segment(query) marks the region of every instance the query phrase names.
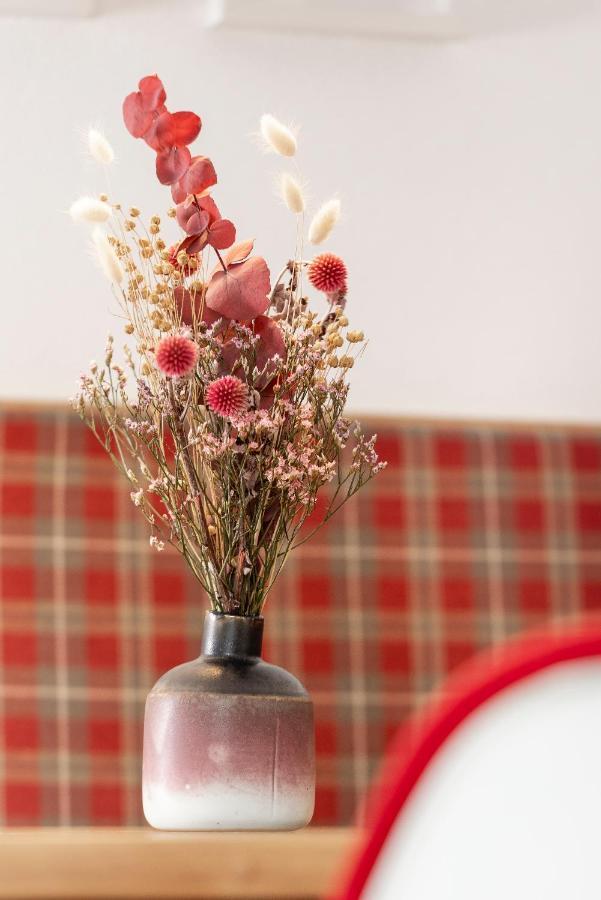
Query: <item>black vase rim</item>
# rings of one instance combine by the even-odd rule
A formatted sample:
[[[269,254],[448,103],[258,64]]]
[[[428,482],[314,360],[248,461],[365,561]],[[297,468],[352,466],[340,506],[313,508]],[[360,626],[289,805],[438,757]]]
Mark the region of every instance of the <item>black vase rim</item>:
[[[264,622],[263,617],[259,616],[254,617],[228,614],[207,610],[205,617],[202,640],[202,656],[209,657],[247,659],[261,657]]]
[[[264,621],[264,617],[260,615],[258,616],[249,616],[242,614],[225,613],[217,610],[207,609],[205,615],[205,620],[210,616],[223,619],[234,620]]]

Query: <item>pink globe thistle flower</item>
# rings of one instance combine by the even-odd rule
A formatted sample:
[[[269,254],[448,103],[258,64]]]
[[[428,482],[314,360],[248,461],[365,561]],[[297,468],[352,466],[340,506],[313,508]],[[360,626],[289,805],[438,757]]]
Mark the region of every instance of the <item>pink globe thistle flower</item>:
[[[183,335],[170,335],[161,339],[155,347],[155,357],[158,368],[166,375],[172,377],[183,377],[191,374],[195,368],[198,360],[199,352],[198,344]]]
[[[238,377],[228,375],[217,379],[208,386],[206,393],[206,403],[211,411],[225,418],[236,418],[248,409],[248,391],[246,386]]]
[[[346,291],[346,286],[347,270],[345,264],[341,258],[331,253],[324,253],[315,257],[310,264],[308,268],[308,274],[309,280],[314,287],[318,290],[328,294]]]

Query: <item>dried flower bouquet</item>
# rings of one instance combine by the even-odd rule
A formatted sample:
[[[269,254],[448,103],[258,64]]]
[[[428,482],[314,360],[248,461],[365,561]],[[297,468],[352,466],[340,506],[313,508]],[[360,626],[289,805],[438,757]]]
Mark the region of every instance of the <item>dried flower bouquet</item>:
[[[222,217],[210,193],[218,179],[212,161],[187,149],[201,131],[201,118],[190,112],[167,112],[165,90],[157,75],[144,77],[122,105],[125,123],[132,136],[143,139],[156,153],[156,172],[160,183],[170,186],[174,206],[167,213],[183,231],[172,243],[164,240],[160,216],[153,215],[145,226],[137,208],[124,209],[105,195],[79,198],[70,209],[74,219],[95,224],[92,239],[100,265],[112,284],[135,348],[124,347],[125,367],[114,362],[113,339],[109,337],[104,360],[82,376],[74,405],[132,485],[131,497],[151,526],[150,544],[159,551],[170,541],[181,553],[209,596],[213,611],[244,616],[259,616],[267,595],[291,550],[308,536],[300,528],[315,509],[319,490],[332,483],[315,529],[325,522],[383,466],[374,450],[375,436],[368,438],[342,414],[348,391],[347,376],[364,342],[362,331],[350,330],[346,315],[347,273],[343,260],[326,252],[308,262],[303,259],[305,198],[298,180],[287,172],[280,177],[281,197],[297,218],[296,251],[272,284],[265,259],[253,254],[253,240],[237,242],[234,224]],[[288,158],[297,152],[294,133],[269,114],[261,118],[261,135],[268,148]],[[340,213],[339,201],[326,202],[311,220],[307,237],[313,245],[326,241]],[[110,164],[114,152],[102,134],[92,129],[88,135],[90,153],[102,164]],[[322,296],[321,314],[304,293],[309,284]],[[353,449],[342,455],[348,441]]]

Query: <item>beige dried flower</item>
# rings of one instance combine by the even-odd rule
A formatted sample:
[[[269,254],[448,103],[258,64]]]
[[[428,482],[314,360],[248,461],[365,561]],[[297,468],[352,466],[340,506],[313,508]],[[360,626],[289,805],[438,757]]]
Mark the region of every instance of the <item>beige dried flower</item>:
[[[313,244],[322,244],[329,236],[340,215],[341,208],[339,199],[333,198],[322,205],[313,218],[309,227],[308,236],[309,241]]]
[[[283,156],[288,157],[294,156],[297,146],[296,138],[290,129],[272,115],[267,113],[261,116],[260,123],[260,132],[267,148]]]
[[[112,147],[104,135],[98,130],[94,128],[89,128],[87,137],[88,149],[90,154],[94,160],[102,165],[110,165],[114,159],[114,152]]]
[[[112,208],[107,202],[90,196],[82,196],[72,203],[69,210],[72,219],[77,222],[97,223],[106,222],[112,214]]]
[[[347,332],[347,340],[351,343],[356,343],[360,342],[364,340],[364,335],[363,331],[359,330],[354,330],[356,331],[351,331]]]
[[[107,278],[113,283],[122,283],[124,276],[124,272],[120,262],[105,232],[97,226],[92,233],[92,241],[94,245],[97,257],[101,267]]]
[[[283,173],[280,178],[280,193],[283,200],[289,210],[295,214],[299,214],[303,212],[305,208],[305,198],[300,184],[289,173]]]

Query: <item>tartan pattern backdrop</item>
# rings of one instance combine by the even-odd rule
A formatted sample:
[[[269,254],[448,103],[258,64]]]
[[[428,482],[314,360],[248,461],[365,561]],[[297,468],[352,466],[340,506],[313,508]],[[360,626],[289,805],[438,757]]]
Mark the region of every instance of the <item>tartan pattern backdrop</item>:
[[[396,727],[455,665],[479,648],[523,629],[601,608],[601,435],[574,429],[390,422],[380,427],[379,450],[390,466],[343,513],[292,558],[267,606],[267,658],[290,669],[302,679],[315,698],[318,774],[315,824],[344,824],[352,821],[373,771]],[[43,408],[0,412],[0,825],[138,824],[142,821],[139,788],[142,707],[146,692],[162,671],[197,654],[205,599],[174,553],[150,551],[144,522],[130,502],[128,488],[75,414]]]

